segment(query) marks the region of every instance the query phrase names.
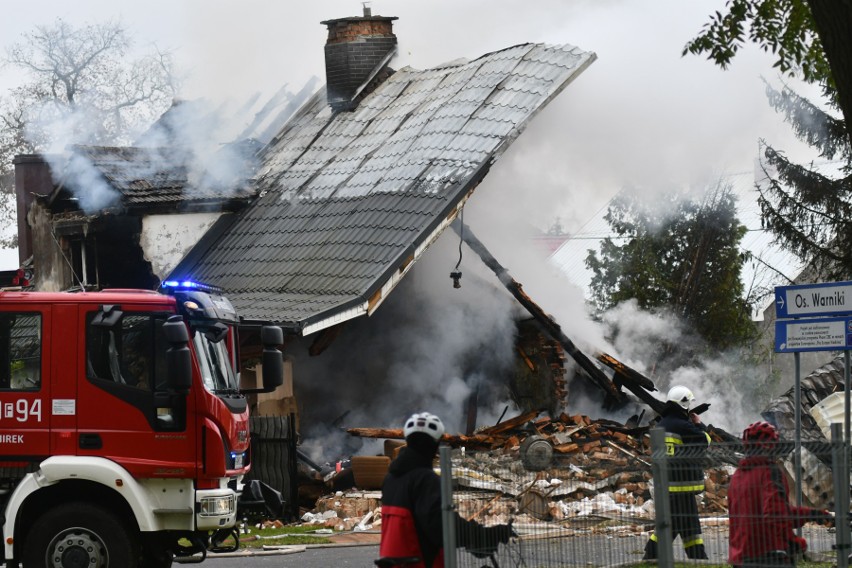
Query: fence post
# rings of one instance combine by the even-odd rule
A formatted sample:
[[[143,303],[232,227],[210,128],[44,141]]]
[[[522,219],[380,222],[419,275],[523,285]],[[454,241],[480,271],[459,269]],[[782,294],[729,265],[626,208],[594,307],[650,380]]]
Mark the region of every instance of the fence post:
[[[846,449],[847,442],[843,435],[843,424],[833,422],[830,426],[831,430],[831,446],[834,492],[837,560],[836,564],[837,568],[847,568],[850,549],[849,502],[849,466]]]
[[[442,521],[444,553],[444,568],[457,568],[457,560],[456,533],[452,488],[452,473],[451,450],[448,446],[441,446],[439,452],[440,460]]]
[[[652,457],[652,472],[654,483],[655,533],[657,539],[658,557],[658,565],[663,568],[672,568],[674,563],[673,556],[673,546],[670,504],[669,497],[667,462],[668,458],[665,441],[665,432],[663,428],[656,427],[650,430]]]

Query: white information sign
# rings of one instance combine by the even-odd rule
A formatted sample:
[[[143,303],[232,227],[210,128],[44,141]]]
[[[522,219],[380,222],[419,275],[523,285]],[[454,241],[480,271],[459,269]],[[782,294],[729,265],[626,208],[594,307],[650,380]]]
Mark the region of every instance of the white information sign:
[[[852,324],[852,318],[822,318],[818,319],[783,320],[776,321],[776,352],[843,350],[848,348],[850,337],[850,324]]]

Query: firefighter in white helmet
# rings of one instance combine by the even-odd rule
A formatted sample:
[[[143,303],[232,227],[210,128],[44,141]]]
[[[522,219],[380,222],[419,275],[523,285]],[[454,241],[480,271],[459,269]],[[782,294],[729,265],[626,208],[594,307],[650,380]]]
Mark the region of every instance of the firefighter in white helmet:
[[[415,568],[443,568],[443,538],[440,479],[433,469],[433,463],[445,427],[437,416],[425,412],[415,414],[405,421],[403,432],[406,442],[399,455],[390,465],[382,490],[382,525],[380,551],[382,565],[403,565]],[[510,524],[487,527],[473,521],[467,521],[455,513],[456,543],[476,555],[488,555],[496,551],[498,544],[507,543],[514,534]]]
[[[710,437],[697,414],[689,412],[696,398],[688,387],[678,385],[670,388],[658,427],[664,428],[667,458],[668,487],[673,539],[680,535],[686,555],[691,559],[707,559],[700,526],[696,495],[704,491],[704,458],[710,441]],[[644,559],[656,559],[658,555],[657,534],[652,534],[646,545]]]

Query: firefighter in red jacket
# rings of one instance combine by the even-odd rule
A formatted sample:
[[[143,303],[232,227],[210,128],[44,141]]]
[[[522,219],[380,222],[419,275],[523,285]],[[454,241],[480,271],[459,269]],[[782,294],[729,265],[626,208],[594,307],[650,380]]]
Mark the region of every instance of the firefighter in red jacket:
[[[443,568],[443,538],[440,479],[433,469],[433,463],[444,428],[438,417],[428,413],[419,413],[412,416],[406,421],[403,431],[406,442],[399,455],[390,465],[382,490],[382,515],[380,555],[383,559],[419,558],[418,562],[404,565],[414,568]],[[507,543],[513,534],[510,524],[487,527],[475,522],[463,519],[455,512],[457,544],[476,554],[488,554],[495,551],[499,543]]]
[[[666,404],[662,411],[659,426],[665,430],[665,439],[666,445],[669,501],[673,539],[680,535],[686,556],[690,559],[707,559],[700,522],[696,496],[704,491],[704,460],[710,438],[696,413],[690,413],[689,409],[695,398],[692,392],[685,386],[674,386],[668,391]],[[649,560],[658,558],[657,535],[653,533],[646,544],[644,559]]]
[[[750,425],[743,431],[743,442],[746,454],[730,481],[728,493],[729,515],[729,561],[734,567],[753,566],[794,565],[797,557],[807,550],[807,542],[795,534],[794,529],[809,521],[833,524],[833,516],[829,511],[790,505],[787,480],[777,459],[772,455],[779,438],[777,431],[774,426],[763,420]]]

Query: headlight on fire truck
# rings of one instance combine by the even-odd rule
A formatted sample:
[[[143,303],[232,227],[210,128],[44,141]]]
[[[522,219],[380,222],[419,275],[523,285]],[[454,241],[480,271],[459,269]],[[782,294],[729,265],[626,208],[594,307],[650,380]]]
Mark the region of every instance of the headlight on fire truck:
[[[226,516],[235,513],[235,499],[234,495],[226,495],[228,496],[205,497],[200,500],[200,516]]]

